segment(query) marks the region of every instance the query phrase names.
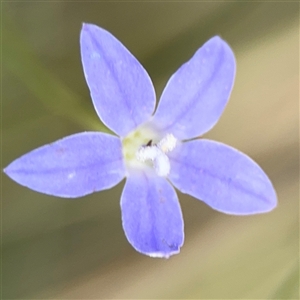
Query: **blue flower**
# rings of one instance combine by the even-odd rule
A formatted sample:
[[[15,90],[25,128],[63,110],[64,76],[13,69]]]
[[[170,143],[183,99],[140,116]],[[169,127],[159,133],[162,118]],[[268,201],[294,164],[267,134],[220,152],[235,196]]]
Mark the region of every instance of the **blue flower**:
[[[84,132],[72,135],[34,150],[15,160],[4,170],[8,176],[20,184],[36,191],[60,197],[75,198],[113,187],[126,177],[126,181],[121,199],[122,223],[127,239],[136,250],[152,257],[168,257],[179,252],[184,240],[183,221],[180,205],[174,187],[206,203],[214,209],[229,214],[244,215],[268,212],[277,205],[276,193],[268,177],[258,165],[244,154],[235,149],[218,142],[198,138],[211,129],[218,121],[228,101],[233,85],[235,74],[235,59],[231,48],[218,36],[212,38],[199,49],[190,60],[181,66],[170,79],[163,92],[157,109],[153,115],[156,101],[154,89],[150,77],[138,61],[115,37],[105,30],[94,25],[84,24],[81,33],[80,41],[82,62],[85,76],[97,114],[104,124],[118,136],[97,132]]]

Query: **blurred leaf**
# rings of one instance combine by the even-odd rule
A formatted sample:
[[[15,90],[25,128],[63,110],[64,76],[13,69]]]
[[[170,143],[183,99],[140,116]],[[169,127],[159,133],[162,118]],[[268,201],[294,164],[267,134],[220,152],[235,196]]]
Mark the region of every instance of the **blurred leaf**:
[[[297,260],[290,272],[282,281],[282,283],[270,297],[270,299],[299,299],[299,260]]]
[[[155,78],[172,73],[178,68],[183,59],[187,60],[202,44],[214,35],[221,35],[235,49],[244,43],[248,45],[260,39],[264,39],[267,36],[272,36],[281,32],[285,32],[287,27],[298,19],[298,11],[295,7],[295,3],[286,3],[284,6],[279,3],[263,2],[258,3],[248,2],[228,2],[223,6],[220,5],[218,10],[215,10],[213,14],[206,15],[206,18],[200,18],[187,30],[178,33],[176,37],[171,40],[166,40],[165,43],[160,45],[145,57],[144,64],[151,75]]]
[[[5,24],[2,28],[2,38],[6,42],[2,43],[3,57],[3,64],[9,71],[22,81],[27,88],[54,114],[62,116],[82,126],[87,129],[95,130],[99,130],[104,132],[111,133],[109,129],[105,127],[97,117],[96,112],[85,106],[78,96],[45,68],[30,50],[29,46],[26,43],[15,27],[10,21],[6,19]]]

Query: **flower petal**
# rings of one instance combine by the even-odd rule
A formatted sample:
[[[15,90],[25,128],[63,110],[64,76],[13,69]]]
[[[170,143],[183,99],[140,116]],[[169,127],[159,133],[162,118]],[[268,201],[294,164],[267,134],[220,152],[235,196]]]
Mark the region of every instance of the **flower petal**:
[[[120,136],[125,136],[139,125],[147,120],[152,115],[155,105],[155,92],[150,77],[142,66],[134,56],[127,50],[123,44],[107,31],[95,25],[87,24],[83,24],[80,39],[81,51],[81,55],[85,77],[90,90],[95,109],[103,123]]]
[[[156,176],[151,176],[142,173],[129,176],[125,185],[121,199],[122,221],[125,233],[128,240],[137,251],[152,257],[163,257],[167,258],[172,255],[179,253],[180,248],[183,244],[184,237],[183,226],[183,219],[179,202],[175,191],[165,178]]]
[[[194,140],[182,144],[169,155],[171,164],[171,171],[169,178],[171,181],[181,192],[189,194],[203,201],[213,208],[219,211],[230,214],[243,215],[267,212],[273,209],[277,204],[277,200],[275,191],[268,177],[258,165],[246,155],[235,149],[221,143],[207,140]]]
[[[182,140],[194,138],[199,136],[210,130],[216,123],[220,117],[228,101],[233,85],[235,74],[235,60],[233,52],[226,42],[217,36],[212,38],[201,47],[188,62],[181,66],[170,79],[162,94],[161,99],[153,119],[153,123],[158,129],[172,134],[177,138]]]
[[[4,171],[8,176],[20,184],[36,191],[55,196],[70,198],[78,197],[98,191],[110,188],[115,185],[123,179],[125,175],[125,169],[123,161],[121,143],[120,139],[111,135],[97,132],[85,132],[83,133],[75,134],[36,149],[22,156],[11,163]]]

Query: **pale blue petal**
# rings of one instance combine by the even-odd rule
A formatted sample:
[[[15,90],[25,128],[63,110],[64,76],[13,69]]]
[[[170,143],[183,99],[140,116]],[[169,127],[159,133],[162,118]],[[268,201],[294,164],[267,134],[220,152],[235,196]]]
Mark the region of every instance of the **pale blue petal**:
[[[95,25],[87,24],[83,24],[80,38],[81,54],[82,61],[85,77],[90,90],[95,109],[103,123],[120,136],[125,136],[143,122],[147,121],[154,111],[155,103],[155,92],[150,77],[142,66],[134,56],[127,50],[123,44],[107,31]]]
[[[188,62],[181,66],[170,79],[164,90],[157,110],[154,116],[153,123],[158,129],[167,133],[171,133],[177,138],[182,140],[194,138],[202,135],[213,127],[220,117],[228,101],[233,85],[235,74],[235,60],[233,52],[226,42],[217,36],[212,38],[201,47]]]
[[[168,257],[179,252],[184,240],[183,223],[183,219],[179,202],[175,190],[165,178],[154,176],[150,176],[143,173],[130,175],[127,179],[123,192],[121,200],[122,220],[124,230],[128,240],[137,251],[152,257]]]
[[[120,139],[111,135],[97,132],[85,132],[72,135],[45,146],[36,149],[22,156],[11,163],[4,171],[9,177],[18,183],[31,189],[39,192],[60,197],[73,198],[83,196],[98,191],[113,187],[123,179],[125,175],[125,170]]]
[[[202,139],[187,142],[182,144],[170,153],[171,169],[169,177],[171,181],[181,192],[189,194],[204,202],[213,208],[219,211],[230,214],[243,215],[267,212],[276,207],[277,203],[277,199],[275,191],[269,179],[262,169],[249,157],[235,149],[221,143]]]

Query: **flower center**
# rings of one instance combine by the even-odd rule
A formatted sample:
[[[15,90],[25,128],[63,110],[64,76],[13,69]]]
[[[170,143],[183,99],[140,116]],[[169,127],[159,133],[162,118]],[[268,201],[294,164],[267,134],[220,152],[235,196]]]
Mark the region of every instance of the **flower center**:
[[[168,134],[161,138],[161,136],[148,128],[142,128],[137,130],[129,135],[122,141],[123,145],[123,152],[128,169],[142,169],[149,168],[153,167],[155,171],[158,176],[167,176],[170,171],[170,164],[168,156],[165,154],[171,151],[176,147],[177,141],[175,137],[171,134]]]
[[[143,162],[148,161],[152,161],[155,170],[158,176],[168,176],[170,169],[170,164],[169,159],[166,153],[172,151],[176,146],[177,139],[171,134],[168,134],[156,144],[152,145],[152,142],[149,144],[141,146],[136,153],[137,160]]]

